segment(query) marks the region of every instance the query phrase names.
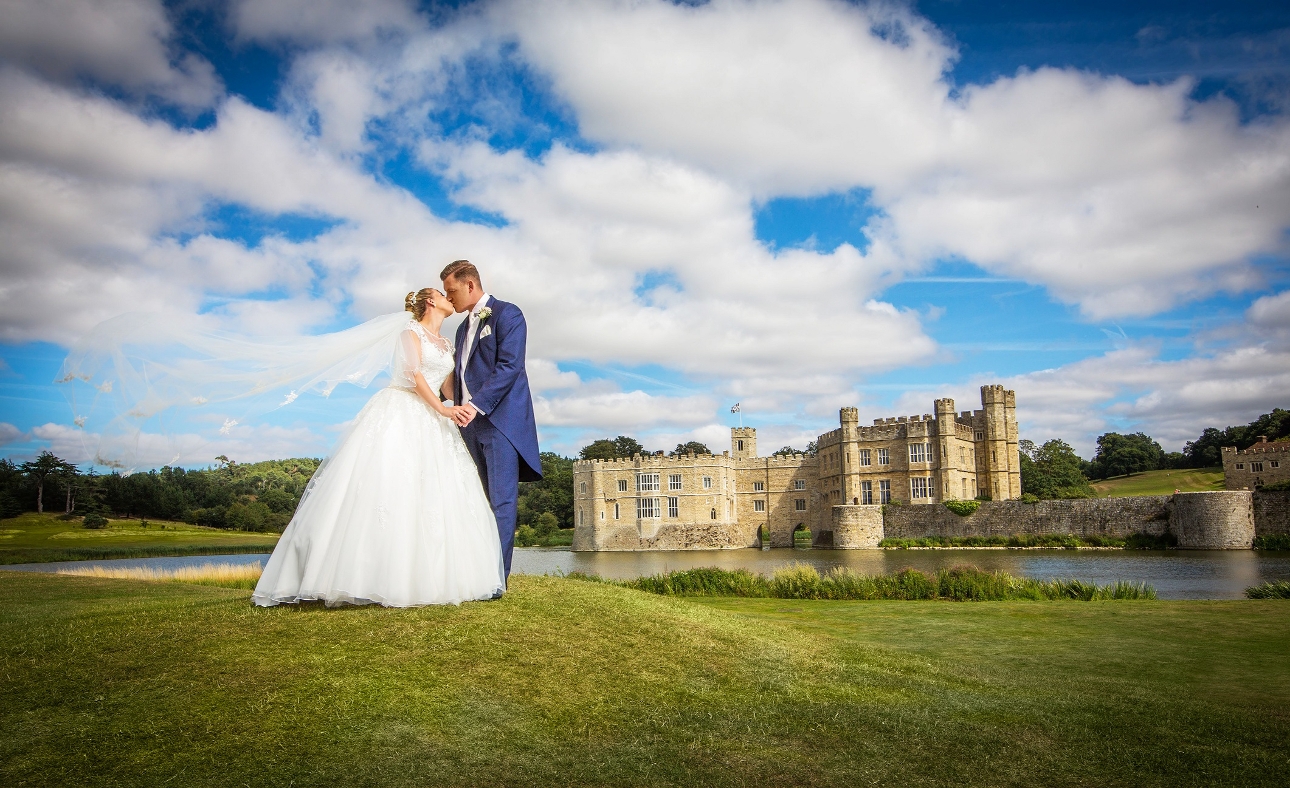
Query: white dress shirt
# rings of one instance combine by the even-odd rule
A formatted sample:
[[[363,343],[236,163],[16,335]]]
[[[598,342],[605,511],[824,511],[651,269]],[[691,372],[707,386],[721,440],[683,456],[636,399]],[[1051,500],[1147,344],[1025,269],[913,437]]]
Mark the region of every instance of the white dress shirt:
[[[459,401],[463,404],[470,402],[471,398],[465,379],[465,370],[471,355],[475,338],[477,333],[479,318],[479,313],[492,298],[485,292],[472,309],[468,319],[467,335],[462,358],[460,362],[461,369],[460,376],[462,390]],[[483,413],[481,409],[471,404],[478,412]]]

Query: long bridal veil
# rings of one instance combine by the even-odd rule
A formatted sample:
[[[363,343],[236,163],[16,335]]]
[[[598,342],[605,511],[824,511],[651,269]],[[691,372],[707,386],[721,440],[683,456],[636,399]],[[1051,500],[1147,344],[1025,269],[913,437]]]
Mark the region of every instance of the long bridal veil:
[[[291,404],[306,391],[327,396],[342,382],[364,388],[390,367],[398,348],[398,337],[410,317],[406,311],[383,315],[346,330],[322,335],[262,339],[211,329],[196,318],[187,321],[151,314],[130,313],[103,322],[71,348],[57,381],[65,386],[79,440],[94,463],[128,472],[136,468],[175,463],[230,435],[235,426]]]

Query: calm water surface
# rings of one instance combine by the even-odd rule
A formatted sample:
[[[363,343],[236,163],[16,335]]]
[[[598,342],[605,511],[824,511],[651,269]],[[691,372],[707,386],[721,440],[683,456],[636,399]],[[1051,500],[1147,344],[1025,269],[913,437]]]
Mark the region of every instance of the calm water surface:
[[[792,549],[610,553],[575,553],[565,548],[517,548],[512,566],[518,574],[563,574],[581,572],[619,580],[696,567],[742,568],[765,575],[793,561],[809,564],[822,571],[841,565],[869,575],[910,567],[926,571],[958,565],[969,565],[1037,579],[1072,578],[1104,584],[1122,579],[1152,585],[1161,599],[1241,599],[1245,588],[1270,580],[1290,580],[1290,552],[1222,551],[1007,550],[954,549],[938,550],[806,550]],[[211,563],[263,564],[268,555],[245,555],[168,557],[15,565],[0,568],[21,571],[53,572],[63,568],[91,565],[167,569]]]

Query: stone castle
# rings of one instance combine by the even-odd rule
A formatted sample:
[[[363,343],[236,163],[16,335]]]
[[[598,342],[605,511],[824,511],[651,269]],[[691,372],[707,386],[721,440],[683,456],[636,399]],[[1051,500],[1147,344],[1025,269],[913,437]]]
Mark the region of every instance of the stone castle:
[[[575,551],[710,549],[793,545],[795,530],[809,530],[817,547],[833,546],[835,507],[869,507],[876,516],[882,504],[931,504],[958,499],[1016,500],[1021,494],[1015,393],[997,385],[981,387],[982,410],[956,412],[953,399],[936,399],[932,414],[874,420],[873,426],[860,427],[856,408],[842,408],[839,428],[817,437],[817,454],[758,457],[755,428],[732,428],[730,450],[717,455],[636,455],[630,459],[577,461],[574,467]]]
[[[1260,440],[1248,448],[1239,450],[1235,447],[1225,447],[1221,449],[1226,490],[1251,490],[1273,484],[1290,480],[1290,441],[1281,440],[1268,443],[1266,436],[1259,436]]]

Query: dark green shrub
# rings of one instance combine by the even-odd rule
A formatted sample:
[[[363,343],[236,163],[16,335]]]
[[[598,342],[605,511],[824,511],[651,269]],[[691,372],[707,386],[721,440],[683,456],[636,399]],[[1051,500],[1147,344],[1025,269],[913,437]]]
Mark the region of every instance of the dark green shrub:
[[[1253,599],[1290,599],[1290,581],[1279,580],[1277,581],[1271,581],[1255,586],[1246,589],[1245,593],[1248,598]]]
[[[0,491],[0,519],[11,518],[19,516],[24,512],[24,508],[20,502],[14,496],[8,492]]]
[[[976,500],[952,500],[943,502],[945,507],[959,516],[963,517],[971,515],[979,509],[981,502]]]
[[[1253,545],[1254,549],[1261,550],[1290,550],[1290,534],[1271,534],[1254,537]]]
[[[1144,549],[1161,550],[1176,547],[1177,543],[1177,537],[1171,533],[1166,533],[1159,535],[1154,535],[1143,533],[1130,534],[1124,541],[1124,548],[1129,549]]]
[[[975,500],[980,501],[987,502],[992,500],[992,497],[988,494],[983,494],[976,496]]]
[[[83,527],[89,529],[101,529],[107,526],[108,522],[107,518],[97,512],[92,512],[85,515],[82,522]]]
[[[1023,504],[1037,504],[1041,499],[1037,495],[1030,493],[1023,493],[1020,499]]]
[[[1258,488],[1259,490],[1268,492],[1281,491],[1290,491],[1290,480],[1264,485]]]

